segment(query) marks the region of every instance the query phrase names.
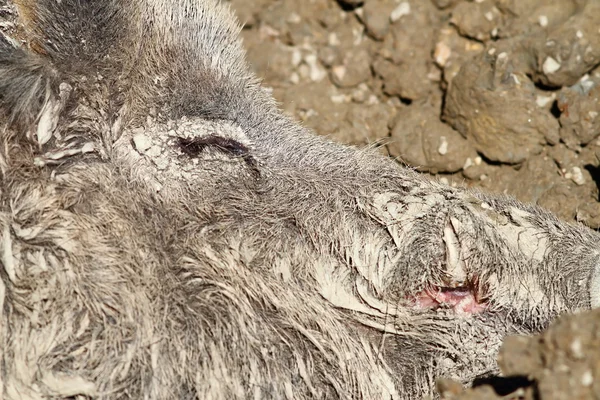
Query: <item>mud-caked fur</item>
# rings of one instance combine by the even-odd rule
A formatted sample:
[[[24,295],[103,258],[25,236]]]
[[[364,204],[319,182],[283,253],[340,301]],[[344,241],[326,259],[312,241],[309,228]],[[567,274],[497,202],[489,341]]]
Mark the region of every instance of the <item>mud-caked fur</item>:
[[[566,224],[541,209],[511,200],[450,188],[428,180],[369,150],[358,150],[326,141],[284,116],[247,66],[234,17],[217,0],[18,0],[22,41],[3,37],[0,41],[1,170],[0,249],[1,360],[0,387],[4,399],[80,398],[225,399],[309,398],[412,399],[430,392],[437,376],[455,377],[467,383],[478,375],[495,371],[495,355],[503,335],[538,331],[558,314],[598,305],[599,236],[583,227]],[[477,314],[459,314],[449,307],[423,308],[415,300],[423,290],[446,290],[456,287],[471,291],[488,308]]]

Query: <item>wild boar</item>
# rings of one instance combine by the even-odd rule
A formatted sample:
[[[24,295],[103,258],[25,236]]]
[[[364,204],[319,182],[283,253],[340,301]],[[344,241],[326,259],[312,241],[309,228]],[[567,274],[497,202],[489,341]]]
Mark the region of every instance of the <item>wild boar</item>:
[[[369,150],[346,147],[313,134],[283,114],[246,64],[237,23],[227,8],[216,0],[17,0],[21,28],[14,37],[0,39],[0,104],[2,123],[0,154],[0,294],[1,386],[3,399],[81,398],[158,399],[306,399],[311,398],[412,399],[432,392],[435,378],[446,375],[469,383],[474,377],[495,371],[495,354],[505,334],[536,332],[559,314],[600,305],[599,235],[583,227],[564,223],[542,209],[512,200],[444,186]]]

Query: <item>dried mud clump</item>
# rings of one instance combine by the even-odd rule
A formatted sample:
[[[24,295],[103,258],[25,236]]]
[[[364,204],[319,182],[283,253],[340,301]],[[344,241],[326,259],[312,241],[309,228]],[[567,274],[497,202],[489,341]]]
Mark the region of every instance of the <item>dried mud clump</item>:
[[[489,160],[509,164],[521,163],[531,156],[542,152],[545,143],[556,144],[558,140],[559,123],[549,112],[537,106],[535,99],[535,85],[522,73],[514,72],[514,67],[507,59],[507,52],[494,56],[484,53],[470,63],[465,63],[450,84],[447,92],[444,113],[445,120],[474,143],[478,151]]]

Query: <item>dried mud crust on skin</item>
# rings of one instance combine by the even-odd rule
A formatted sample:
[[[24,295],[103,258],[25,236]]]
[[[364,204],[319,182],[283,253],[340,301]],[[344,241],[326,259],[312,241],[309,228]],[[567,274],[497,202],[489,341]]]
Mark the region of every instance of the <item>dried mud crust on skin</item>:
[[[248,161],[241,156],[233,157],[223,154],[223,149],[218,146],[209,146],[193,156],[186,152],[185,142],[213,137],[227,138],[248,149],[252,149],[252,145],[240,128],[229,123],[183,118],[176,122],[158,123],[149,118],[144,126],[125,130],[114,146],[115,155],[128,165],[132,165],[135,178],[147,183],[154,191],[159,192],[164,189],[168,192],[186,187],[191,182],[201,181],[203,176],[198,166],[201,162],[208,170],[213,163],[215,169],[219,168],[231,172],[244,168]]]
[[[317,0],[301,3],[290,0],[229,0],[230,4],[245,26],[242,33],[250,62],[285,110],[318,133],[348,144],[373,146],[420,171],[437,175],[442,182],[510,194],[525,202],[537,203],[569,221],[577,220],[592,228],[600,228],[600,207],[597,181],[600,149],[600,117],[598,109],[600,77],[600,4],[594,0],[530,0],[522,1],[490,0],[375,0],[353,1]]]
[[[593,0],[484,0],[478,1],[456,0],[320,0],[301,2],[289,0],[229,1],[245,26],[242,34],[251,64],[288,113],[320,134],[348,144],[373,146],[422,172],[437,175],[442,182],[513,195],[521,201],[539,204],[566,220],[580,222],[594,229],[600,228],[599,178],[600,134],[600,2]],[[444,399],[563,399],[600,397],[598,339],[600,313],[593,312],[561,319],[546,332],[535,338],[515,337],[507,339],[501,352],[500,368],[507,377],[490,382],[484,377],[469,391],[453,381],[440,381],[439,391]],[[457,296],[448,298],[425,293],[421,299],[423,307],[441,307],[439,313],[455,311],[446,309],[461,305],[460,291]],[[467,306],[474,304],[466,293]]]

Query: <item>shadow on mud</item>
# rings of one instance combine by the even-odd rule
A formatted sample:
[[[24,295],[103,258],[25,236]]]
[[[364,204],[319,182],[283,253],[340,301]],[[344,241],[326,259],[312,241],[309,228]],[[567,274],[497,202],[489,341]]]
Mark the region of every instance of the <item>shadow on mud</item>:
[[[535,383],[525,376],[513,376],[509,377],[489,376],[479,377],[474,380],[472,385],[474,388],[479,386],[488,385],[492,387],[498,396],[506,396],[516,391],[521,388],[526,388],[531,386]]]

